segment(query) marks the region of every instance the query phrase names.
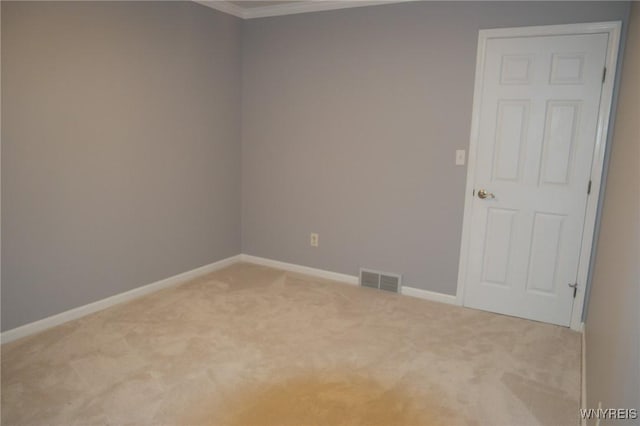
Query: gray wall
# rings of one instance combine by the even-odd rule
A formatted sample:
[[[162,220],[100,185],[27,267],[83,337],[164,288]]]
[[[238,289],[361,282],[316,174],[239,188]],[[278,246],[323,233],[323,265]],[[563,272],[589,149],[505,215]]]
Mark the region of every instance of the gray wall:
[[[629,4],[617,2],[556,3],[416,2],[245,21],[243,29],[242,248],[245,253],[356,275],[360,265],[404,274],[406,285],[455,295],[464,200],[466,168],[454,166],[454,150],[468,147],[478,29],[486,28],[615,20],[624,20]],[[320,233],[320,247],[309,247],[309,232]]]
[[[634,3],[632,9],[620,89],[620,95],[612,142],[608,176],[603,206],[601,227],[597,247],[588,316],[586,324],[587,384],[588,407],[596,409],[600,400],[605,408],[640,408],[640,173],[640,4]],[[617,424],[637,424],[637,420],[626,422],[611,422]]]
[[[233,255],[240,251],[240,20],[191,2],[72,2],[2,2],[2,329],[5,330]]]
[[[466,168],[453,166],[454,150],[468,146],[477,32],[480,28],[626,19],[627,3],[408,3],[243,21],[191,2],[2,2],[2,330],[10,329],[241,252],[352,274],[363,266],[404,273],[407,285],[455,294]],[[320,248],[309,248],[308,238],[311,231],[320,232]],[[242,115],[242,154],[239,148]]]

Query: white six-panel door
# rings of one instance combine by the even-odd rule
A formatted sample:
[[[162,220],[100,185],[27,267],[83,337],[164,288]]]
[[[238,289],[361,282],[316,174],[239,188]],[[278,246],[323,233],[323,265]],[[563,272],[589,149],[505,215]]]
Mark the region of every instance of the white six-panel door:
[[[562,325],[569,325],[574,297],[573,285],[577,279],[591,170],[597,136],[603,77],[609,37],[607,33],[571,35],[493,38],[486,41],[483,62],[481,86],[479,107],[476,111],[477,131],[473,177],[473,197],[465,206],[472,211],[466,218],[469,237],[464,268],[464,304],[470,307]]]

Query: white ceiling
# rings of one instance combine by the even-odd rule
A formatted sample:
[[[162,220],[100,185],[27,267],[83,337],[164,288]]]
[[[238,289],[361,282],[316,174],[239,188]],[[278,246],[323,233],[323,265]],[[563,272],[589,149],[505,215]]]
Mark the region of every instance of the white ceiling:
[[[198,3],[241,18],[246,19],[302,13],[356,7],[368,6],[416,0],[375,0],[371,1],[363,0],[343,0],[339,1],[325,0],[274,1],[269,0],[253,1],[245,0],[235,1],[213,0],[192,0]]]

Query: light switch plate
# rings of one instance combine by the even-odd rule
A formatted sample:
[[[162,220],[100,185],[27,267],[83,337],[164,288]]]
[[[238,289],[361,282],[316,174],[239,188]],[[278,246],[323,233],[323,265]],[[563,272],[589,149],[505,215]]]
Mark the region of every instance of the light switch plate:
[[[466,154],[465,150],[456,150],[455,164],[459,166],[461,166],[465,164],[465,160]]]

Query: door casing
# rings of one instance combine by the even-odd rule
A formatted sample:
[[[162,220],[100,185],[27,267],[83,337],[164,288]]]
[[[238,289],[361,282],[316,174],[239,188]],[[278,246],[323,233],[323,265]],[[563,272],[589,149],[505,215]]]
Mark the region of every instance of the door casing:
[[[475,179],[479,124],[485,52],[488,39],[495,38],[570,35],[605,33],[609,35],[606,58],[606,77],[602,87],[593,160],[591,168],[591,190],[587,202],[577,278],[578,287],[571,314],[570,328],[577,331],[583,331],[582,316],[585,300],[585,293],[589,271],[589,267],[598,208],[611,111],[622,22],[620,21],[543,26],[491,29],[479,30],[472,117],[465,196],[465,203],[456,298],[457,304],[463,305],[465,288],[467,277],[467,265],[469,258],[469,243],[471,236],[471,220]]]

